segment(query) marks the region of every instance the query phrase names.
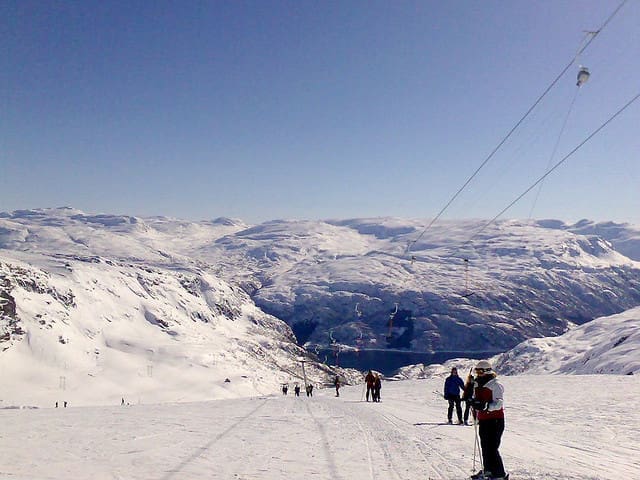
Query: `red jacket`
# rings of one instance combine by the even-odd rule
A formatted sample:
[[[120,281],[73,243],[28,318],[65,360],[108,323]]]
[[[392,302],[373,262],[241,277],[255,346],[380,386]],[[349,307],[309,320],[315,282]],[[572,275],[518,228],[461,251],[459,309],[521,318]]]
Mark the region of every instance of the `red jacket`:
[[[365,379],[367,386],[372,387],[374,386],[375,380],[375,375],[374,377],[373,373],[368,373],[365,378]]]
[[[503,399],[504,389],[494,376],[494,377],[485,382],[481,377],[476,379],[474,391],[474,399],[487,403],[487,410],[477,411],[478,421],[489,419],[504,418]]]

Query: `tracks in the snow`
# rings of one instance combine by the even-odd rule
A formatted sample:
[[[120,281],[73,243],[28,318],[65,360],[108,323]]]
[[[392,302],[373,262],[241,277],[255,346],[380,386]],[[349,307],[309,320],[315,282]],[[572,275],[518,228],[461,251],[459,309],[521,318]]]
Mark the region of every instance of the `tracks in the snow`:
[[[435,448],[429,446],[426,440],[413,431],[414,426],[392,414],[382,414],[381,418],[395,429],[399,431],[405,432],[407,443],[412,445],[416,453],[423,459],[426,466],[431,471],[428,477],[430,479],[447,479],[451,477],[449,472],[452,468],[451,459],[448,459]],[[455,468],[459,470],[460,478],[466,478],[468,475],[461,469]]]
[[[432,480],[449,480],[453,475],[464,479],[468,474],[443,455],[437,449],[429,445],[429,441],[438,441],[435,437],[425,439],[425,431],[421,432],[413,425],[372,405],[371,407],[362,403],[340,403],[334,402],[334,407],[344,412],[344,418],[352,422],[355,428],[360,431],[366,448],[369,461],[369,475],[372,480],[412,480],[417,478]],[[416,458],[422,459],[416,463]]]
[[[311,470],[334,480],[345,480],[352,477],[355,471],[361,480],[450,480],[454,478],[464,478],[469,474],[458,466],[459,456],[454,452],[449,456],[441,451],[442,433],[440,429],[421,429],[384,409],[383,405],[339,400],[331,397],[318,397],[311,401],[264,400],[200,446],[196,448],[176,466],[167,471],[159,480],[174,480],[220,454],[220,440],[227,439],[230,445],[244,434],[243,430],[261,428],[265,431],[274,426],[289,429],[295,424],[299,433],[306,427],[306,434],[300,437],[317,454],[313,465],[307,465]],[[286,473],[291,460],[286,453],[287,443],[283,438],[283,444],[267,445],[264,452],[253,451],[251,456],[264,459],[259,475],[276,472]],[[269,412],[264,410],[264,419],[256,414],[267,405],[271,405]],[[345,443],[353,447],[345,451]],[[232,447],[226,449],[232,452]]]
[[[164,475],[160,480],[169,480],[173,478],[180,478],[180,475],[184,468],[206,452],[211,449],[211,447],[235,429],[239,425],[254,415],[267,404],[267,401],[260,401],[259,404],[245,415],[241,417],[223,431],[214,437],[204,445],[200,447],[192,454],[181,462],[180,464],[173,468]]]

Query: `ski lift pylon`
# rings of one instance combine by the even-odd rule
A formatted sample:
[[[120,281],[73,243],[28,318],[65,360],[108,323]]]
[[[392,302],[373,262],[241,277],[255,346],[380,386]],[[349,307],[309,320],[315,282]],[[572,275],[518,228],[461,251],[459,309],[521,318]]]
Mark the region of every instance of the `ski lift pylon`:
[[[464,265],[464,270],[465,290],[464,294],[460,296],[467,299],[475,293],[469,289],[469,259],[465,258],[463,259]]]

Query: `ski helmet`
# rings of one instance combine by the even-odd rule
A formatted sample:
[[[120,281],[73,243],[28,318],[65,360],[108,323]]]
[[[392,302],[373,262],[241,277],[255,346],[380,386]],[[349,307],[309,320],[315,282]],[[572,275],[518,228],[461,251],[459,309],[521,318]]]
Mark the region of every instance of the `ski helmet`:
[[[478,370],[487,371],[491,371],[492,367],[490,363],[486,360],[481,360],[476,364],[475,369]]]

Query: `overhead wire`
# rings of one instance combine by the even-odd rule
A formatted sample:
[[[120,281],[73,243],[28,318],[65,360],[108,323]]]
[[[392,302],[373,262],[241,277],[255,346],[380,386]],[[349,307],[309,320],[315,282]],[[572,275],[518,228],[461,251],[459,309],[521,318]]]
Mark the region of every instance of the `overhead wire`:
[[[520,167],[513,159],[521,158],[524,152],[529,152],[545,138],[545,132],[549,131],[551,122],[559,121],[560,125],[566,115],[565,111],[567,106],[560,111],[555,111],[547,116],[537,125],[532,125],[532,131],[530,135],[519,144],[514,144],[513,148],[509,149],[505,146],[501,153],[502,157],[508,160],[504,166],[498,170],[496,174],[491,175],[491,185],[487,188],[474,192],[472,187],[467,192],[466,199],[460,203],[458,208],[462,211],[470,211],[473,207],[482,203],[487,196],[491,194],[491,190],[497,187],[508,173]]]
[[[572,150],[548,170],[545,174],[540,177],[524,191],[519,195],[494,217],[483,225],[479,230],[452,253],[447,258],[454,257],[457,252],[468,245],[489,226],[492,224],[528,193],[545,179],[588,142],[640,97],[640,93],[638,93],[622,107],[617,111]]]
[[[571,60],[548,86],[544,91],[502,139],[498,144],[476,169],[429,223],[416,239],[408,243],[406,248],[404,254],[408,255],[411,249],[424,235],[443,214],[462,192],[493,157],[496,153],[512,135],[529,115],[571,67],[575,63],[577,59],[591,44],[595,39],[617,14],[628,0],[623,0],[613,12],[604,22],[598,30],[585,32],[585,36],[582,42],[584,45],[579,48],[577,52]]]
[[[574,106],[576,100],[579,92],[581,88],[579,86],[576,90],[568,110],[561,128],[551,153],[547,164],[546,171],[548,171],[551,166],[557,152],[561,139],[566,128],[567,123]],[[528,219],[531,219],[537,203],[544,182],[542,181],[539,185],[530,210]]]
[[[595,39],[617,14],[628,0],[623,0],[604,22],[598,30],[586,32],[581,44],[576,53],[572,58],[516,123],[448,201],[417,237],[412,241],[408,241],[402,256],[406,257],[412,248],[437,221],[495,155],[521,126],[524,122],[578,59],[589,47]],[[611,117],[567,155],[552,167],[521,195],[489,222],[485,225],[460,247],[453,252],[456,253],[462,248],[472,242],[474,238],[478,235],[531,190],[548,176],[632,103],[636,100],[639,94]],[[553,160],[561,138],[577,96],[577,91],[566,115],[559,135],[550,158],[549,163]],[[391,333],[395,316],[398,311],[398,303],[395,303],[395,311],[390,314],[388,326]],[[468,276],[468,259],[466,265],[465,296],[469,295]],[[413,274],[405,267],[404,272],[409,278]],[[357,317],[361,316],[363,311],[356,309]],[[403,282],[409,281],[406,277]],[[413,257],[410,264],[413,264]]]

